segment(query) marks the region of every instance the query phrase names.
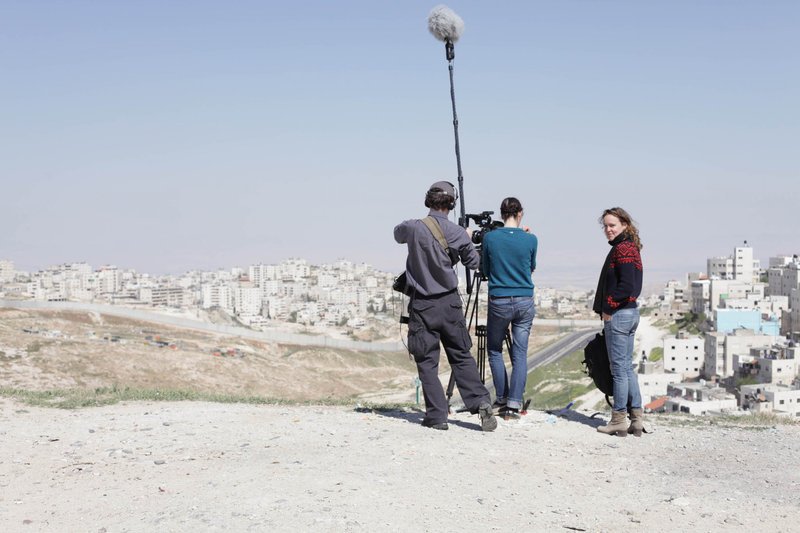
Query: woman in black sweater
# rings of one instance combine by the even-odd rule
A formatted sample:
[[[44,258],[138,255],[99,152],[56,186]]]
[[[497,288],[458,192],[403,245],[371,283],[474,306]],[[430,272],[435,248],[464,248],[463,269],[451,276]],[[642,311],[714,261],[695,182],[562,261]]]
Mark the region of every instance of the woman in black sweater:
[[[637,300],[641,292],[643,269],[640,251],[642,247],[638,230],[629,214],[619,206],[604,211],[600,219],[607,241],[612,247],[603,265],[592,309],[602,317],[613,382],[613,404],[612,418],[608,425],[596,428],[599,432],[624,436],[630,433],[640,437],[643,430],[643,419],[642,400],[637,377],[633,365],[634,336],[639,322],[639,314]],[[630,426],[626,423],[626,413],[630,414],[631,421]]]

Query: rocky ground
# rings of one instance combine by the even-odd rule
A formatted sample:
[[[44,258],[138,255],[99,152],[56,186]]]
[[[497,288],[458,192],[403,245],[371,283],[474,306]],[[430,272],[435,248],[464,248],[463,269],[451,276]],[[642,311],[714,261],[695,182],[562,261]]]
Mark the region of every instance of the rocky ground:
[[[693,421],[650,419],[648,426],[652,433],[640,438],[607,437],[594,431],[599,421],[584,413],[571,413],[568,419],[534,411],[517,422],[501,421],[496,433],[481,433],[475,415],[452,415],[448,432],[420,427],[420,412],[373,412],[344,407],[297,407],[199,403],[133,403],[71,411],[28,407],[10,400],[1,400],[0,409],[0,530],[5,531],[521,531],[797,531],[800,508],[800,426],[788,425],[762,428],[710,426]]]

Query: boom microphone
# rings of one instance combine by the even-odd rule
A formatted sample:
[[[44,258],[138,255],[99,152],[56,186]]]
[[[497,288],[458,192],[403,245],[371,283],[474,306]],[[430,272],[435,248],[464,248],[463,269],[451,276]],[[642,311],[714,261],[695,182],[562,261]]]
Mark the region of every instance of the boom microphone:
[[[463,178],[460,153],[460,147],[458,131],[458,118],[456,108],[453,74],[454,44],[460,37],[464,28],[464,22],[455,12],[445,5],[438,5],[431,10],[428,17],[428,29],[435,38],[445,43],[446,57],[448,64],[455,144],[455,151],[458,176],[458,196],[460,207],[459,225],[465,228],[470,224],[466,215],[463,188]],[[472,287],[469,269],[465,271],[467,286],[467,292],[471,295]]]
[[[457,14],[448,7],[444,5],[438,5],[432,9],[428,17],[428,28],[431,34],[440,41],[453,43],[457,42],[464,28],[464,22]]]
[[[428,17],[428,29],[435,38],[445,43],[446,56],[449,74],[455,143],[455,151],[458,175],[458,183],[461,215],[458,223],[465,228],[470,224],[465,214],[465,205],[463,191],[463,177],[461,163],[458,129],[458,120],[456,108],[454,84],[453,78],[454,42],[460,38],[464,28],[464,22],[455,12],[445,5],[438,5],[431,10]],[[469,288],[469,271],[467,271],[467,279]]]

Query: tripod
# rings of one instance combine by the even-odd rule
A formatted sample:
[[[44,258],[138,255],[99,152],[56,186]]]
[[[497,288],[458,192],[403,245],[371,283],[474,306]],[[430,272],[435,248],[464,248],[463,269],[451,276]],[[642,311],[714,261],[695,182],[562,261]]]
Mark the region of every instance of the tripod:
[[[481,382],[485,384],[486,378],[487,338],[487,329],[486,325],[478,325],[479,309],[479,299],[482,282],[486,279],[478,269],[475,273],[468,291],[468,298],[465,310],[465,319],[467,319],[467,329],[469,332],[474,320],[477,345],[477,354],[476,361]],[[452,371],[446,391],[446,397],[449,407],[455,384],[455,375]],[[505,333],[505,342],[508,353],[511,353],[512,336],[508,328]]]

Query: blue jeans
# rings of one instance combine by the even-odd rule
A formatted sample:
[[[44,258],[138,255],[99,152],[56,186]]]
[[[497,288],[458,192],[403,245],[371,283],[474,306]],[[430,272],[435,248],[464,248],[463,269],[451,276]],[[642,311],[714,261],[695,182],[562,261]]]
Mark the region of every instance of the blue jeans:
[[[611,320],[604,322],[604,330],[613,381],[613,411],[625,411],[629,408],[641,409],[642,401],[637,376],[633,369],[633,354],[635,333],[639,323],[639,308],[624,308],[616,311],[612,316]]]
[[[533,297],[509,297],[489,300],[487,322],[487,351],[498,403],[506,403],[509,407],[521,409],[527,376],[527,354],[529,337],[535,313]],[[503,359],[502,348],[509,325],[511,325],[511,334],[512,340],[510,357],[512,368],[510,384]]]

